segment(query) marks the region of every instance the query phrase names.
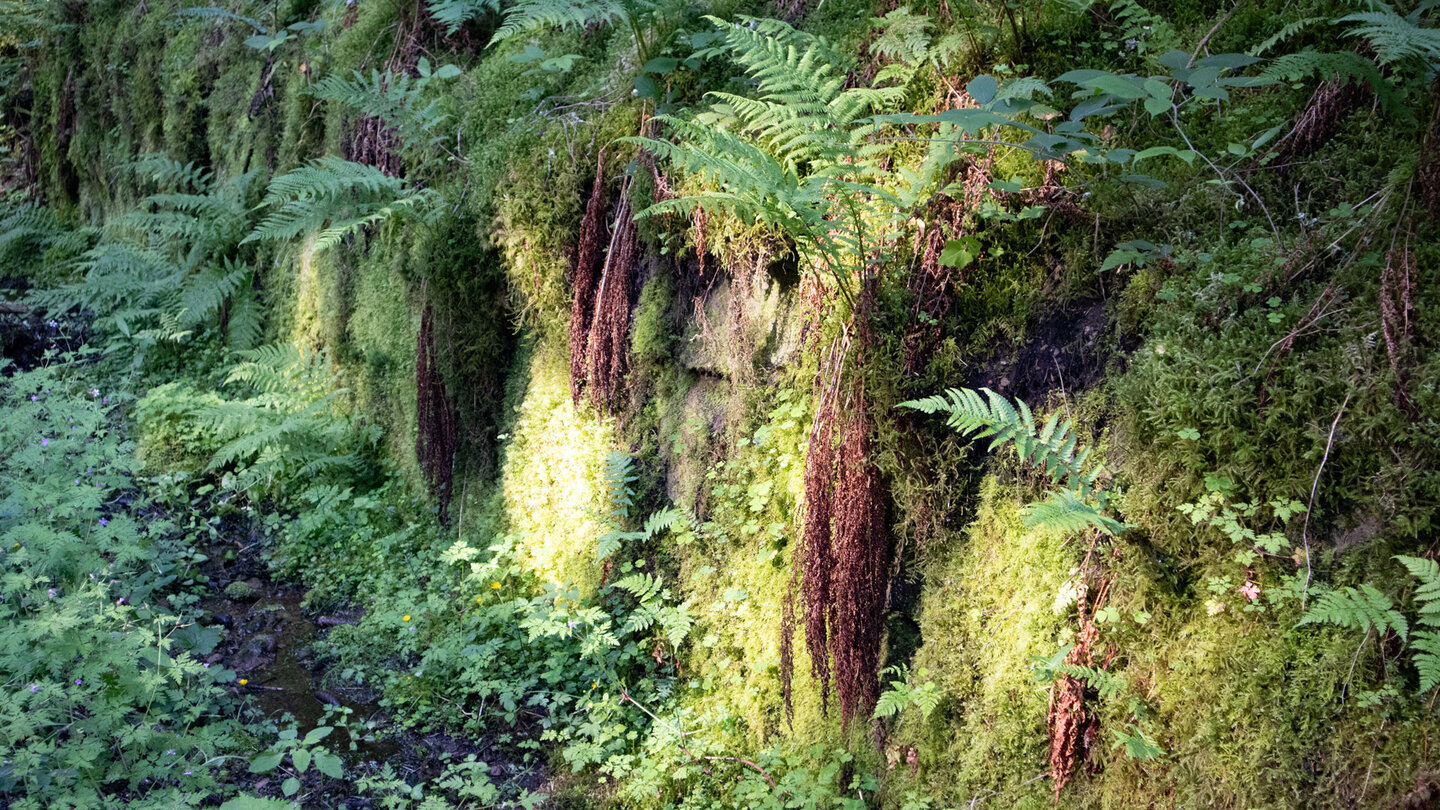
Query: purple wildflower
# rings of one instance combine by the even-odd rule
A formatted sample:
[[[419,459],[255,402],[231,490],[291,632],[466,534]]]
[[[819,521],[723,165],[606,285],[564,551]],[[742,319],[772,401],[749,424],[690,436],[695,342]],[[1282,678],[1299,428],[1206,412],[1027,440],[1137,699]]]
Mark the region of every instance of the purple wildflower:
[[[49,441],[48,437],[42,437],[41,442],[41,446],[47,446],[49,445]]]
[[[108,519],[102,517],[99,520],[99,524],[103,527],[108,525]]]

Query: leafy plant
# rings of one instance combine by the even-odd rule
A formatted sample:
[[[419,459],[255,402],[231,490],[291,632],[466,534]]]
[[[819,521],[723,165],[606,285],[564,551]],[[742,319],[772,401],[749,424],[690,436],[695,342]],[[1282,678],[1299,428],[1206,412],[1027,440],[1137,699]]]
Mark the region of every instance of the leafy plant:
[[[285,240],[313,234],[312,249],[317,251],[332,247],[362,228],[397,217],[409,217],[426,223],[434,214],[440,195],[432,189],[409,186],[402,179],[386,175],[377,168],[328,156],[309,161],[306,165],[273,179],[260,206],[268,210],[264,217],[242,241]]]
[[[106,808],[165,808],[189,805],[195,795],[220,792],[220,764],[246,740],[224,686],[236,677],[230,669],[200,663],[220,640],[220,632],[200,624],[197,565],[203,561],[139,472],[120,415],[127,396],[84,377],[94,352],[0,379],[0,679],[9,685],[0,701],[0,803],[16,810],[37,810],[59,806]]]
[[[923,668],[914,673],[914,677],[925,681],[917,685],[912,683],[912,678],[907,666],[888,668],[882,675],[883,680],[887,672],[894,676],[889,688],[882,691],[876,705],[873,717],[878,718],[889,717],[899,714],[912,705],[919,709],[922,718],[927,719],[939,704],[941,697],[940,687],[928,679],[929,671]]]
[[[280,731],[275,742],[264,752],[252,758],[249,767],[250,773],[269,773],[283,766],[288,755],[290,765],[285,769],[288,774],[281,784],[282,793],[287,797],[294,797],[301,788],[300,776],[304,775],[312,765],[320,772],[334,779],[341,779],[344,773],[343,761],[320,742],[335,730],[329,726],[319,726],[311,729],[302,739],[294,726]]]
[[[1032,526],[1052,526],[1070,532],[1093,527],[1112,535],[1124,531],[1124,524],[1104,514],[1109,495],[1096,484],[1104,473],[1102,465],[1089,465],[1091,448],[1078,444],[1078,436],[1070,420],[1061,420],[1057,411],[1038,429],[1028,405],[1017,399],[1015,405],[986,387],[977,391],[970,389],[950,389],[945,394],[904,402],[899,405],[928,414],[947,414],[947,424],[962,435],[973,435],[975,439],[991,438],[990,451],[1007,442],[1012,444],[1020,460],[1034,468],[1063,489],[1050,493],[1045,501],[1033,503],[1026,507],[1026,524]]]

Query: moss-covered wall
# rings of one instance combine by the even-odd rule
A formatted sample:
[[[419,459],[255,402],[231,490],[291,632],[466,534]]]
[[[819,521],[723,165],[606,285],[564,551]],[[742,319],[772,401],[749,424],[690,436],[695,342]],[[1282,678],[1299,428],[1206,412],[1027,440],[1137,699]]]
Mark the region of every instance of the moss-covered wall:
[[[155,150],[226,176],[253,169],[276,174],[318,154],[342,152],[355,122],[304,93],[320,74],[382,63],[406,30],[435,58],[466,70],[436,102],[452,117],[446,136],[464,156],[430,177],[447,201],[440,223],[379,226],[325,252],[300,244],[260,249],[268,339],[326,348],[339,363],[358,410],[383,428],[389,458],[423,491],[415,455],[417,331],[425,305],[438,313],[437,344],[462,435],[450,514],[458,537],[512,536],[545,579],[599,588],[595,546],[606,501],[603,461],[616,449],[635,457],[642,511],[673,502],[697,517],[691,531],[644,554],[698,617],[694,649],[685,657],[681,707],[707,731],[709,750],[740,755],[771,746],[847,745],[883,786],[867,799],[889,807],[1051,806],[1046,685],[1035,667],[1077,638],[1076,582],[1098,571],[1114,614],[1099,627],[1097,649],[1126,690],[1097,704],[1102,731],[1090,767],[1057,799],[1062,807],[1388,807],[1433,775],[1433,706],[1382,686],[1400,652],[1331,628],[1299,631],[1295,578],[1404,585],[1390,555],[1433,551],[1440,484],[1440,357],[1428,351],[1440,324],[1440,253],[1431,224],[1416,219],[1415,352],[1403,409],[1380,329],[1378,267],[1353,264],[1331,274],[1332,257],[1317,247],[1298,271],[1257,220],[1213,223],[1214,193],[1195,172],[1176,168],[1172,186],[1005,228],[967,219],[987,240],[938,325],[928,363],[901,372],[903,336],[916,325],[904,259],[885,269],[870,382],[896,562],[888,574],[886,661],[939,688],[934,712],[904,711],[880,740],[823,712],[803,643],[796,646],[793,720],[782,710],[779,632],[801,510],[803,462],[819,355],[848,311],[837,301],[818,306],[786,247],[734,222],[714,224],[703,268],[687,222],[648,223],[636,284],[626,400],[614,415],[571,401],[567,341],[570,260],[598,154],[607,155],[606,194],[652,170],[624,143],[655,110],[630,96],[634,60],[625,37],[604,29],[539,36],[550,52],[579,54],[574,71],[534,76],[514,57],[527,41],[480,48],[491,19],[447,37],[412,0],[318,7],[290,1],[269,8],[265,25],[324,18],[333,33],[286,43],[269,55],[243,45],[244,24],[179,18],[168,5],[115,2],[72,4],[43,61],[28,66],[46,197],[93,223],[137,199],[116,166]],[[1100,442],[1130,533],[1102,542],[1024,527],[1020,508],[1041,493],[1037,477],[895,405],[957,384],[988,387],[1071,416]],[[1415,155],[1414,132],[1371,110],[1340,130],[1317,165],[1296,169],[1319,209],[1364,198]],[[1313,518],[1276,560],[1238,562],[1232,541],[1176,509],[1218,489],[1243,502],[1314,498]],[[1037,15],[1035,62],[1069,69],[1062,43],[1115,44],[1113,19],[1091,28]],[[859,51],[876,5],[828,0],[802,24]],[[1177,246],[1163,264],[1099,271],[1110,245],[1159,230]],[[1278,92],[1236,101],[1237,131],[1289,121],[1304,100]],[[1225,14],[1215,2],[1171,8],[1158,36],[1192,43]],[[697,771],[660,790],[620,789],[616,803],[703,802],[715,786]],[[1211,42],[1215,49],[1248,45],[1264,30],[1263,16],[1240,15]],[[1113,736],[1142,723],[1164,754],[1149,762],[1128,757]],[[1034,161],[1011,153],[992,166],[994,177],[1042,175]],[[1276,597],[1252,602],[1236,589],[1253,580]],[[670,745],[642,752],[677,767],[685,761]],[[755,4],[729,3],[715,13],[762,12]],[[1308,315],[1323,299],[1336,302],[1322,322]],[[1231,133],[1202,133],[1223,148]]]

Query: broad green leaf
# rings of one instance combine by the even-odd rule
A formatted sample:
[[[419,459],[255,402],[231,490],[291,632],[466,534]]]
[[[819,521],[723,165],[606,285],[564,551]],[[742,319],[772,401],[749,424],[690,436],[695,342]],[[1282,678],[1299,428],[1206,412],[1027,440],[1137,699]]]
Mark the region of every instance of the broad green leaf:
[[[316,767],[323,773],[330,777],[338,779],[342,777],[343,771],[343,765],[340,758],[322,751],[314,753],[314,759]]]
[[[250,773],[266,773],[276,768],[280,763],[283,757],[283,752],[270,752],[256,757],[252,760],[249,769]]]
[[[984,105],[993,100],[998,89],[998,84],[995,78],[985,74],[981,74],[973,79],[967,84],[966,89],[970,96],[979,104]]]

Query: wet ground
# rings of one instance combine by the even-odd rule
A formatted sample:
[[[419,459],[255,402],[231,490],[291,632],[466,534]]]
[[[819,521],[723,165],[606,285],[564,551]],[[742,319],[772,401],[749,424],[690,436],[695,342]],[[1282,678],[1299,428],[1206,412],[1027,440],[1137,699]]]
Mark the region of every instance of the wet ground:
[[[490,765],[491,779],[514,782],[532,790],[541,788],[547,777],[541,770],[511,762],[492,740],[464,738],[440,733],[420,734],[393,726],[371,689],[344,682],[327,671],[327,662],[316,653],[315,644],[334,627],[359,622],[361,609],[349,609],[321,614],[305,609],[301,587],[272,581],[256,552],[228,544],[211,550],[208,571],[212,595],[201,601],[211,623],[226,627],[225,638],[205,660],[234,670],[246,683],[235,688],[248,696],[256,712],[285,726],[286,715],[294,719],[302,735],[317,726],[334,724],[326,715],[332,707],[349,707],[351,740],[339,729],[325,741],[330,749],[345,759],[348,780],[389,764],[396,774],[412,784],[439,776],[446,764],[471,754]],[[376,805],[365,799],[353,797],[347,783],[328,779],[313,768],[304,777],[305,807],[326,807],[362,810]],[[247,786],[252,793],[277,796],[283,776],[266,776]]]

